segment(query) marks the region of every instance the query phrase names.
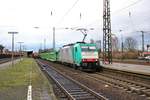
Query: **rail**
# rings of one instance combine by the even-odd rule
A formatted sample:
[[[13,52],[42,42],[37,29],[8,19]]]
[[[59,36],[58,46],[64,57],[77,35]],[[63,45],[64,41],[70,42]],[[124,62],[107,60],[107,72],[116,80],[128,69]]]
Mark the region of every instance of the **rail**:
[[[65,75],[58,71],[57,71],[49,65],[45,64],[38,60],[39,61],[37,61],[42,68],[42,69],[46,70],[45,71],[48,75],[57,85],[64,93],[69,100],[82,100],[80,99],[89,100],[108,100],[108,99],[92,90],[80,83]]]

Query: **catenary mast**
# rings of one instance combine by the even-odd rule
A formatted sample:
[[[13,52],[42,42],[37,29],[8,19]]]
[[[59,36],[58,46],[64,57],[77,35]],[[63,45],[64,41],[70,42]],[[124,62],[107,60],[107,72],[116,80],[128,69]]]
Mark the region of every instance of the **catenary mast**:
[[[104,6],[103,11],[103,60],[105,64],[106,60],[110,65],[112,62],[112,45],[111,38],[112,40],[111,35],[111,23],[110,8],[110,0],[103,0],[103,8]]]

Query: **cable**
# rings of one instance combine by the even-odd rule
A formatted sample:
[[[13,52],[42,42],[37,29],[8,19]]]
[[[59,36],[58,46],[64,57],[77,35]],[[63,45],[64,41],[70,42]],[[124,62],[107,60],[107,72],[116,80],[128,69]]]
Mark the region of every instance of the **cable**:
[[[76,0],[70,9],[68,9],[66,13],[64,15],[60,20],[58,23],[58,24],[62,22],[64,20],[65,16],[67,16],[69,13],[75,6],[78,2],[80,0]]]
[[[121,11],[131,7],[141,2],[142,1],[144,0],[136,0],[138,1],[134,2],[131,4],[118,10],[111,14],[115,14],[121,12]],[[73,9],[78,2],[80,0],[76,0],[72,6],[64,15],[60,20],[58,23],[58,24],[62,22],[64,20],[65,16],[67,16],[69,12]],[[91,23],[85,26],[90,26],[92,24],[98,20],[96,20]]]
[[[138,1],[134,2],[131,4],[116,11],[112,13],[112,15],[117,13],[121,12],[121,11],[131,7],[141,2],[142,1],[144,0],[136,0]],[[95,22],[99,20],[96,20],[91,23],[85,26],[88,26],[94,23]]]
[[[118,10],[112,13],[113,14],[115,14],[121,12],[121,11],[131,7],[141,2],[142,1],[144,0],[136,0],[138,1],[134,2],[131,4]]]

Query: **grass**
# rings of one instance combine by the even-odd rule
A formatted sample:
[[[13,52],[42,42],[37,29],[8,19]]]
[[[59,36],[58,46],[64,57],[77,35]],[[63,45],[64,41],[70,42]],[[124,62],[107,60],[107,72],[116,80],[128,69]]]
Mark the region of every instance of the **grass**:
[[[23,58],[25,59],[20,62],[19,62],[13,67],[11,67],[11,66],[5,69],[0,70],[0,100],[26,100],[27,94],[27,88],[30,83],[30,78],[31,78],[31,82],[33,89],[33,100],[41,100],[41,98],[43,91],[49,92],[47,93],[53,95],[51,89],[52,91],[52,87],[50,86],[48,81],[40,70],[38,66],[34,60],[35,59],[27,58]],[[31,77],[30,76],[31,74]]]
[[[4,89],[8,87],[12,87],[22,85],[27,85],[28,81],[27,83],[27,78],[29,75],[30,68],[28,67],[26,63],[31,61],[26,60],[28,61],[25,61],[23,60],[22,62],[15,65],[15,67],[10,67],[6,69],[2,70],[0,70],[0,89]]]

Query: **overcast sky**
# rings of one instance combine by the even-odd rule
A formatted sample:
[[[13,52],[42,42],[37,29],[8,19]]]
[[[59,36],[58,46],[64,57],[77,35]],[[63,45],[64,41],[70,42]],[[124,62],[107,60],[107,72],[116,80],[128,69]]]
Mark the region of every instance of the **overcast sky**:
[[[52,45],[52,27],[55,26],[56,28],[56,41],[57,47],[61,46],[64,44],[71,43],[82,40],[83,36],[81,32],[73,30],[65,29],[67,27],[71,28],[74,27],[81,28],[83,27],[88,29],[90,28],[94,28],[94,30],[89,30],[88,35],[86,39],[87,43],[91,39],[97,40],[102,39],[103,32],[102,30],[103,20],[102,15],[103,17],[103,0],[0,0],[0,44],[3,44],[7,48],[11,49],[11,35],[7,31],[16,31],[20,34],[15,35],[15,39],[16,49],[19,48],[17,42],[23,41],[25,46],[27,50],[36,50],[43,46],[45,37],[46,41],[46,47],[51,49]],[[131,32],[144,30],[145,31],[150,31],[150,10],[149,3],[150,5],[150,0],[111,0],[111,11],[112,29],[112,33],[116,34],[119,38],[121,33],[125,36],[132,36],[137,37],[140,45],[140,41],[141,33],[136,32],[135,34]],[[150,33],[145,33],[146,40],[145,41],[147,44],[150,43]],[[123,30],[120,34],[119,30]],[[38,29],[33,27],[39,27]],[[128,15],[130,11],[130,16]],[[81,12],[81,17],[79,16]],[[52,11],[52,16],[51,14]]]

